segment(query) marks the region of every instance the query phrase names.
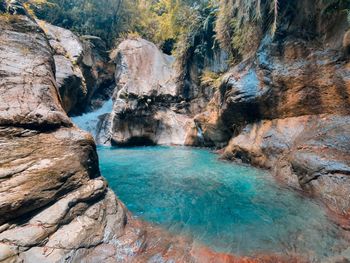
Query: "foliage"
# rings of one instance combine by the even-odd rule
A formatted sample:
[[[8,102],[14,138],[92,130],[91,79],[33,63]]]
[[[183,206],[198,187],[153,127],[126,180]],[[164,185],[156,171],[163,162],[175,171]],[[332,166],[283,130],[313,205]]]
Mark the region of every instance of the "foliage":
[[[202,45],[197,43],[200,34],[205,33],[205,27],[209,22],[215,26],[215,38],[222,48],[230,54],[233,62],[253,53],[259,44],[261,36],[268,30],[274,35],[278,30],[279,22],[283,17],[282,12],[283,6],[283,0],[26,0],[27,10],[34,10],[37,16],[52,23],[69,29],[80,35],[86,34],[99,36],[107,42],[110,48],[114,46],[127,36],[135,35],[149,40],[157,44],[168,54],[173,54],[185,60],[190,48],[195,47],[199,53]],[[330,15],[341,10],[349,13],[350,7],[350,0],[319,0],[323,5],[322,14]]]
[[[251,52],[259,45],[259,39],[264,31],[268,28],[269,26],[273,35],[276,32],[278,24],[279,8],[279,0],[219,0],[219,9],[217,13],[216,28],[216,37],[222,47],[230,53],[232,57],[232,60]],[[271,17],[273,18],[271,22]]]
[[[87,34],[99,36],[107,42],[112,47],[117,39],[129,32],[136,32],[142,37],[161,45],[166,42],[168,43],[175,42],[180,38],[180,36],[186,33],[197,11],[199,4],[205,0],[102,0],[28,0],[27,3],[28,8],[32,9],[38,17],[58,26],[64,27],[82,35]]]
[[[205,70],[204,70],[201,75],[200,81],[202,86],[210,86],[215,88],[219,88],[221,83],[221,75],[217,73],[211,71]]]
[[[155,0],[153,1],[139,0],[136,9],[129,8],[133,13],[132,17],[134,20],[131,26],[131,30],[139,33],[143,37],[155,43],[164,48],[167,53],[171,53],[173,47],[189,32],[198,19],[198,14],[201,3],[207,1],[193,0]]]
[[[30,9],[34,10],[38,18],[45,20],[51,23],[71,30],[82,35],[96,35],[106,40],[110,44],[112,40],[121,32],[124,30],[123,25],[123,19],[122,6],[123,0],[46,0],[48,1],[40,0],[30,0],[26,2]]]

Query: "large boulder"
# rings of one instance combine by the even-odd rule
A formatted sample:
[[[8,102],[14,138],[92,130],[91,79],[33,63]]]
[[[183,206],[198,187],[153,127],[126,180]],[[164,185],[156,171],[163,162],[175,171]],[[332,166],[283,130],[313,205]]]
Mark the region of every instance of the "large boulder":
[[[115,52],[116,73],[115,73],[117,88],[116,93],[123,91],[128,94],[139,96],[157,96],[164,95],[177,96],[177,91],[175,81],[176,72],[173,67],[174,62],[174,58],[164,54],[152,43],[143,39],[130,39],[123,41]]]
[[[177,94],[176,77],[176,72],[174,68],[174,58],[164,54],[152,43],[142,39],[130,39],[122,42],[114,53],[114,58],[116,65],[116,86],[113,97],[114,104],[112,113],[105,118],[107,118],[102,126],[105,131],[101,134],[109,134],[109,141],[114,145],[136,145],[159,144],[169,144],[184,145],[186,140],[186,131],[191,122],[191,118],[186,115],[186,102]]]
[[[231,139],[224,152],[224,157],[230,159],[239,159],[257,166],[271,169],[278,179],[290,186],[305,191],[311,195],[320,198],[336,213],[346,216],[350,216],[350,203],[348,197],[350,193],[350,160],[349,156],[350,148],[350,141],[349,126],[350,116],[326,115],[312,115],[261,121],[247,125],[239,135]]]
[[[48,127],[71,126],[70,120],[63,111],[60,100],[56,90],[56,84],[53,71],[54,61],[51,55],[51,49],[48,45],[45,35],[35,22],[26,16],[8,15],[6,19],[0,19],[0,25],[1,29],[0,36],[1,41],[0,58],[0,73],[1,77],[0,86],[0,125],[9,125],[33,128],[40,127]]]

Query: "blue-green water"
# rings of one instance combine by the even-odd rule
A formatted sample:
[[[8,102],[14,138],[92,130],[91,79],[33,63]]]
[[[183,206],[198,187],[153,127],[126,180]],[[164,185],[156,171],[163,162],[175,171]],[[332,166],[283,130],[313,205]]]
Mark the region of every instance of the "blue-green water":
[[[270,252],[293,253],[300,253],[313,259],[340,253],[337,248],[343,244],[339,237],[339,230],[327,219],[323,210],[319,205],[289,189],[281,188],[267,172],[242,165],[219,161],[218,156],[207,150],[171,147],[149,147],[122,149],[106,147],[99,147],[100,165],[103,176],[107,179],[111,187],[134,215],[152,223],[157,224],[174,233],[186,235],[218,251],[245,255]]]

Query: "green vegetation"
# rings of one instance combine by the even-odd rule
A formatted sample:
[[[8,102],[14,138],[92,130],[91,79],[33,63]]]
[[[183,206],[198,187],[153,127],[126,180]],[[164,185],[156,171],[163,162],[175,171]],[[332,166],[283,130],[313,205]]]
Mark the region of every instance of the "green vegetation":
[[[220,74],[211,71],[205,70],[204,70],[201,75],[201,77],[200,81],[202,86],[209,86],[213,87],[217,89],[220,87],[222,81],[221,76]]]
[[[244,1],[220,0],[219,5],[219,10],[217,15],[216,28],[216,37],[222,47],[230,53],[233,61],[246,54],[253,53],[258,46],[263,32],[269,29],[271,30],[272,35],[276,33],[279,17],[279,0],[246,0]]]
[[[45,20],[51,23],[71,30],[81,35],[93,35],[98,36],[105,40],[111,48],[114,45],[116,40],[124,37],[130,33],[137,34],[160,45],[171,46],[167,49],[172,49],[172,45],[183,35],[186,34],[191,25],[196,21],[199,9],[206,4],[207,0],[101,0],[28,0],[26,4],[29,10],[33,10],[37,17]]]
[[[173,53],[183,61],[197,53],[204,53],[209,48],[216,48],[218,44],[231,55],[231,61],[235,62],[250,55],[258,48],[262,35],[269,31],[273,37],[278,32],[279,24],[291,6],[295,5],[296,1],[270,0],[26,0],[27,9],[32,11],[39,18],[54,24],[71,30],[80,35],[93,35],[98,36],[105,40],[111,49],[126,37],[142,37],[155,43],[167,53]],[[350,0],[319,0],[317,5],[321,4],[322,15],[331,15],[335,12],[350,12]]]
[[[257,23],[264,21],[264,17],[274,14],[272,30],[275,31],[278,19],[278,0],[272,0],[144,0],[27,0],[28,9],[33,10],[38,17],[56,25],[69,29],[81,35],[94,35],[103,38],[111,48],[128,35],[139,36],[147,39],[161,46],[165,52],[170,53],[175,49],[177,56],[186,56],[186,51],[196,42],[195,38],[204,28],[206,23],[210,22],[215,28],[217,42],[234,57],[238,57],[257,47],[261,31]]]

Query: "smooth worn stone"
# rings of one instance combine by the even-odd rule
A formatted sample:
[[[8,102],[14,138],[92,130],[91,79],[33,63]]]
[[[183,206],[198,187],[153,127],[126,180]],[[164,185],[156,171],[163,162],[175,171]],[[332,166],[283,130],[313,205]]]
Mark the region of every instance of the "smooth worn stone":
[[[98,177],[99,173],[97,165],[97,157],[94,144],[91,138],[87,137],[86,134],[77,130],[81,135],[78,137],[71,137],[69,132],[73,129],[67,129],[66,137],[61,138],[62,129],[52,133],[43,133],[27,137],[12,137],[12,133],[6,133],[6,137],[2,137],[0,144],[1,152],[6,153],[1,160],[2,165],[0,170],[11,170],[11,167],[17,167],[19,164],[27,169],[21,169],[16,173],[11,174],[0,181],[0,209],[1,221],[7,220],[42,207],[50,203],[52,199],[58,198],[76,189],[89,182],[90,178]],[[56,139],[55,135],[60,136]]]
[[[0,262],[16,262],[16,259],[19,252],[17,247],[12,245],[8,245],[6,244],[0,243]]]
[[[56,79],[63,107],[66,112],[70,114],[79,114],[85,111],[88,107],[96,92],[102,93],[106,90],[113,84],[114,72],[114,67],[112,63],[109,63],[106,53],[107,48],[103,41],[99,38],[86,36],[81,39],[69,30],[55,26],[41,20],[36,20],[47,36],[50,44],[54,51],[54,57],[56,73]],[[97,43],[95,46],[93,43]]]
[[[143,39],[129,39],[122,42],[115,51],[115,62],[117,66],[115,75],[119,93],[122,91],[128,94],[133,94],[139,96],[151,96],[168,95],[175,96],[177,93],[175,82],[175,69],[173,68],[174,58],[164,54],[152,43]]]
[[[130,39],[123,41],[113,53],[116,65],[115,80],[117,85],[114,90],[113,101],[113,108],[110,113],[101,118],[96,137],[97,142],[104,144],[109,144],[121,146],[148,145],[162,144],[167,145],[184,145],[186,141],[187,131],[191,125],[192,119],[186,111],[186,102],[179,96],[176,81],[177,77],[177,73],[174,66],[174,58],[163,53],[152,43],[140,38],[136,39]]]
[[[350,178],[350,161],[349,157],[350,147],[350,138],[348,133],[350,120],[349,116],[331,115],[311,115],[268,121],[263,121],[246,126],[238,136],[232,138],[225,149],[224,156],[226,158],[233,159],[237,158],[261,167],[270,168],[279,179],[294,187],[300,188],[324,201],[333,210],[345,216],[350,216],[349,188]]]
[[[17,23],[10,23],[5,19],[0,19],[0,41],[1,45],[0,52],[0,70],[1,74],[0,87],[0,125],[8,125],[46,129],[50,129],[50,127],[58,127],[62,125],[70,126],[71,122],[67,116],[63,112],[59,97],[56,91],[56,86],[54,76],[54,62],[51,53],[51,49],[47,44],[46,37],[38,25],[27,16],[13,16]]]

